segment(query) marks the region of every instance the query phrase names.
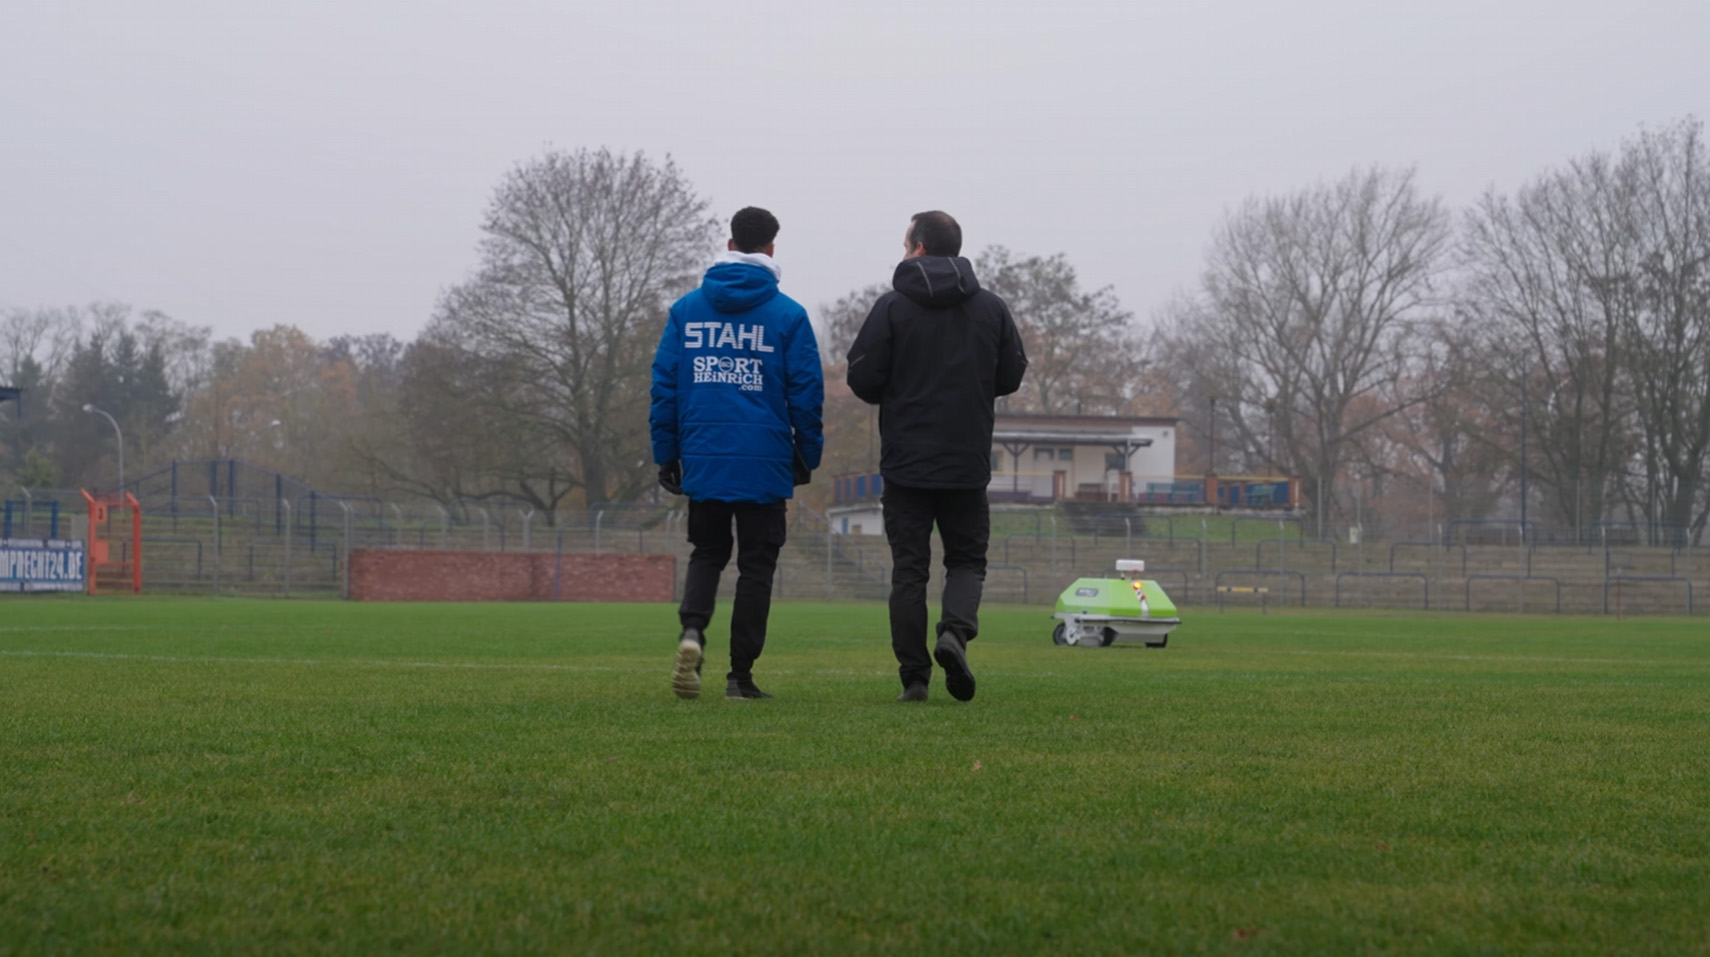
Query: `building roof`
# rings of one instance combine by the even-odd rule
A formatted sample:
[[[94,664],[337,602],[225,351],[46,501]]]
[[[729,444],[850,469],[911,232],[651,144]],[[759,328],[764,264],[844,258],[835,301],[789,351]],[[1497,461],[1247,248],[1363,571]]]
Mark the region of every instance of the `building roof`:
[[[1012,413],[1000,412],[995,416],[996,428],[1017,431],[1090,431],[1107,432],[1145,426],[1158,427],[1172,427],[1179,422],[1179,417],[1169,416],[1104,416],[1082,415],[1048,415],[1032,413]]]
[[[995,429],[993,435],[993,441],[998,444],[1057,445],[1091,445],[1142,448],[1153,445],[1153,438],[1137,436],[1130,432],[1102,432],[1080,431],[1076,432],[1035,430],[1026,431]]]
[[[996,415],[993,442],[1004,444],[1095,445],[1118,447],[1141,448],[1153,445],[1153,438],[1136,434],[1142,428],[1173,427],[1179,420],[1173,417],[1006,414]]]

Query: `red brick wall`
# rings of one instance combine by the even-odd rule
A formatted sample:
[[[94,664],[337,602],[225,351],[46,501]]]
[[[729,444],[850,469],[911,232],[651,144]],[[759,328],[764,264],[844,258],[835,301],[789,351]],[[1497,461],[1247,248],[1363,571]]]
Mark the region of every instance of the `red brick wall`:
[[[670,555],[511,553],[468,551],[356,549],[350,557],[350,597],[355,600],[384,601],[552,601],[610,601],[669,602],[674,599],[675,557]]]

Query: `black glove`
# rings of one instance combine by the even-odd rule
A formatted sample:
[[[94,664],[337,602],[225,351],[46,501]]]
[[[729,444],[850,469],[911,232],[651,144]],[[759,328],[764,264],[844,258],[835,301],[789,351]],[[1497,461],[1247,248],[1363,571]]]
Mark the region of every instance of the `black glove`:
[[[674,495],[683,495],[682,484],[683,473],[680,460],[674,460],[660,466],[658,472],[658,483],[666,491]]]
[[[794,452],[793,465],[793,478],[795,487],[807,484],[811,481],[811,469],[807,466],[806,462],[799,449]]]

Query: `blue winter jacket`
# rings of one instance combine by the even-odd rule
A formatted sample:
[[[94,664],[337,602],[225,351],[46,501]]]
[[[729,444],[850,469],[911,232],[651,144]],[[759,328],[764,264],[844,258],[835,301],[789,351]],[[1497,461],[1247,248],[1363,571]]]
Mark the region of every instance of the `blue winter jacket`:
[[[654,460],[658,465],[680,459],[683,469],[682,489],[689,499],[769,503],[793,497],[793,460],[798,453],[809,470],[819,466],[822,452],[823,377],[816,338],[804,308],[778,290],[777,277],[766,267],[742,262],[721,262],[707,270],[701,286],[672,305],[653,363],[650,424]]]

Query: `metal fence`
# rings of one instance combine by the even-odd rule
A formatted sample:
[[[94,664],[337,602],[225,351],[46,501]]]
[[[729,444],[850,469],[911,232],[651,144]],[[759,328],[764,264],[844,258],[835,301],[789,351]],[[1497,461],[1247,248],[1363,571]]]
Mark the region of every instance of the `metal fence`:
[[[1710,580],[1710,558],[1676,527],[1603,521],[1569,537],[1517,522],[1447,519],[1427,536],[1382,542],[1355,535],[1313,541],[1299,518],[1109,514],[1074,519],[1042,511],[990,539],[986,600],[1045,606],[1074,578],[1111,574],[1116,558],[1146,558],[1150,572],[1181,605],[1240,604],[1262,586],[1268,605],[1413,610],[1631,615],[1695,614]],[[246,467],[201,464],[153,472],[135,483],[156,493],[144,506],[143,573],[145,590],[225,595],[332,597],[347,593],[348,554],[358,548],[669,554],[677,557],[679,590],[689,553],[681,498],[663,504],[609,503],[573,513],[543,514],[524,502],[495,498],[416,503],[318,493]],[[890,554],[883,535],[841,535],[824,514],[795,502],[774,588],[777,597],[877,601],[889,592]],[[74,491],[33,489],[9,500],[14,537],[81,537],[82,500]],[[729,594],[737,571],[728,569],[721,587]],[[206,486],[233,494],[201,493]]]

